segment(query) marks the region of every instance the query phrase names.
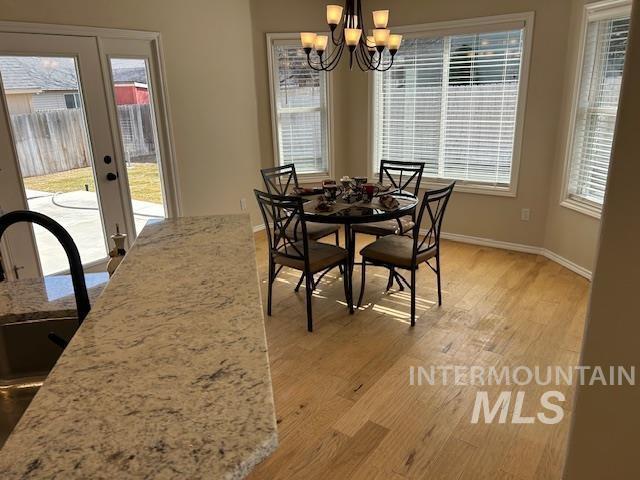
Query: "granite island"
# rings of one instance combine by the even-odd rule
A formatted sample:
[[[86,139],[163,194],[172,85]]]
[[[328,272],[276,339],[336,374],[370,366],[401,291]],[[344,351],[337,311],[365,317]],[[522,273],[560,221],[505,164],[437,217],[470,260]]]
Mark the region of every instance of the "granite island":
[[[42,278],[30,279],[24,279],[13,281],[0,282],[0,324],[15,322],[26,321],[43,318],[58,318],[76,315],[76,306],[72,282],[70,275],[53,275]],[[85,273],[85,281],[90,301],[93,305],[108,282],[108,275],[105,271],[98,273]]]
[[[242,478],[277,447],[277,432],[252,232],[247,216],[229,215],[178,219],[149,222],[34,399],[0,453],[0,479],[31,478],[64,479],[76,478],[107,479],[146,478],[231,479]]]

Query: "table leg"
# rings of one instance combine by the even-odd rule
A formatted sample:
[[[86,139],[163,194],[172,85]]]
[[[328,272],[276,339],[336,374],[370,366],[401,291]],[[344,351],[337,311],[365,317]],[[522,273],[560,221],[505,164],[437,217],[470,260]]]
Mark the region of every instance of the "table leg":
[[[351,229],[350,225],[348,223],[344,225],[345,239],[345,246],[348,253],[348,269],[346,273],[348,280],[349,286],[350,308],[350,313],[353,314],[354,313],[353,302],[353,271],[354,267],[355,247],[354,242],[352,242]]]

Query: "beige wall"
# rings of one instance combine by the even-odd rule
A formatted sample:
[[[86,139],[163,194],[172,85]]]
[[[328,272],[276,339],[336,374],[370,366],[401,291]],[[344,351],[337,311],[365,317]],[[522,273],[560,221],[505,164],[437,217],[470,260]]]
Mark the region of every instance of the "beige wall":
[[[22,21],[158,31],[162,34],[183,206],[185,215],[240,211],[240,198],[246,198],[255,224],[259,223],[256,203],[251,190],[259,183],[260,159],[256,117],[255,80],[252,47],[251,19],[248,0],[190,0],[186,1],[164,0],[114,0],[104,1],[68,0],[0,0],[0,20]]]
[[[637,186],[640,170],[638,159],[638,126],[640,122],[640,20],[640,1],[634,0],[633,24],[622,91],[618,123],[609,180],[609,187],[605,202],[599,252],[593,284],[581,363],[587,366],[602,366],[607,371],[607,366],[636,366],[636,382],[638,381],[640,325],[638,318],[637,294],[640,289],[640,250],[637,245],[640,234],[640,216],[637,211],[640,200],[640,191]],[[638,459],[638,446],[640,442],[640,387],[591,386],[578,388],[565,473],[565,478],[571,480],[640,479],[640,463]]]

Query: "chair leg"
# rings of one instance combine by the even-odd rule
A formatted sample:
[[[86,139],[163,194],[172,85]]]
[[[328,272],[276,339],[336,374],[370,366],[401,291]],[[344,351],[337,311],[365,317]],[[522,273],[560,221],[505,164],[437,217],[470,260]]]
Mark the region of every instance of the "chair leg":
[[[351,297],[349,282],[349,277],[347,273],[348,271],[346,267],[346,262],[342,271],[344,289],[345,297],[347,304],[349,310],[351,311],[353,308],[353,301]]]
[[[312,304],[313,282],[313,276],[305,274],[306,282],[306,303],[307,315],[308,331],[311,332],[313,331],[312,310]]]
[[[441,274],[439,252],[437,252],[436,255],[436,272],[437,278],[438,300],[438,305],[440,306],[442,305],[442,301],[441,280]]]
[[[411,289],[410,287],[411,293],[411,327],[415,326],[416,308],[416,269],[412,269],[411,272]]]
[[[299,290],[303,281],[305,278],[305,277],[304,273],[302,273],[300,278],[294,290],[296,293],[300,291]]]
[[[350,315],[355,313],[354,303],[353,282],[353,272],[352,270],[350,275],[348,275],[349,293],[349,311]],[[349,271],[348,269],[347,272]]]
[[[386,291],[388,291],[392,288],[395,275],[395,272],[393,268],[390,268],[389,271],[389,275],[387,284],[386,289]]]
[[[340,239],[339,235],[340,231],[339,230],[335,232],[335,245],[339,247],[340,247]],[[343,272],[343,267],[341,263],[339,266],[339,270],[342,275]]]
[[[365,284],[366,278],[366,262],[364,258],[363,257],[361,267],[362,271],[361,280],[361,285],[359,297],[357,305],[359,307],[361,307],[366,283]]]
[[[346,263],[347,273],[349,281],[350,303],[351,301],[350,310],[350,315],[355,313],[354,305],[353,284],[353,275],[355,262],[356,250],[356,232],[349,228],[345,229],[347,230],[349,237],[349,241],[347,245],[347,249],[351,252],[353,252],[353,256],[349,255],[348,261]]]
[[[275,266],[274,262],[270,260],[269,262],[268,283],[268,298],[267,313],[270,317],[272,313],[272,294],[274,278],[274,274]]]
[[[350,315],[355,313],[354,305],[353,288],[353,269],[351,271],[347,261],[345,265],[347,279],[348,281],[349,309]]]
[[[356,232],[352,230],[350,236],[351,234],[351,245],[353,249],[354,254],[353,255],[353,261],[355,265],[356,261],[355,258],[357,253],[356,248]]]

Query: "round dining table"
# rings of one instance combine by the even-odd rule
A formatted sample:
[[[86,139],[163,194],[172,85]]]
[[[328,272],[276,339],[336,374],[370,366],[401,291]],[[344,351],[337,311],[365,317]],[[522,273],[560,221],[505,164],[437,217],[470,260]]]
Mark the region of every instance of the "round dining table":
[[[375,196],[369,201],[357,201],[349,203],[339,196],[331,206],[331,211],[322,211],[317,209],[319,202],[317,195],[304,203],[305,221],[312,222],[344,225],[345,247],[348,253],[350,295],[353,299],[352,281],[355,253],[355,242],[352,241],[351,226],[357,224],[379,222],[394,219],[398,219],[407,215],[413,215],[419,201],[416,196],[405,191],[395,191],[384,193],[395,197],[399,205],[395,208],[386,208],[380,201],[380,196]],[[353,301],[352,303],[350,312],[353,313]]]

